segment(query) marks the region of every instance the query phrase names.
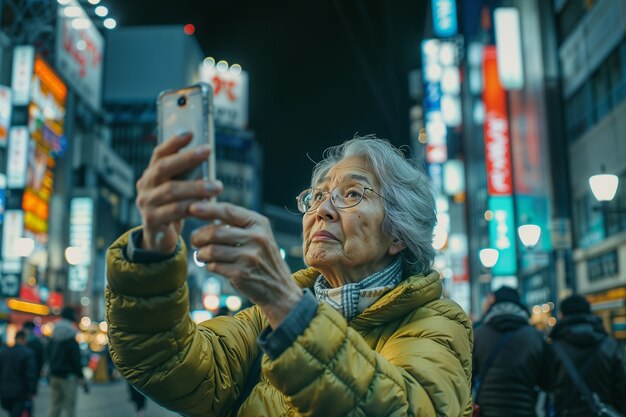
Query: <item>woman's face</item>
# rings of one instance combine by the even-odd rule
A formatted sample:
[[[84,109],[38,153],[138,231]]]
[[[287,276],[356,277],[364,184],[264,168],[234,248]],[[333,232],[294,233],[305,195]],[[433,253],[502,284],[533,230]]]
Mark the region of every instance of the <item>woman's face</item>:
[[[317,209],[303,215],[303,247],[305,262],[320,271],[334,287],[351,282],[357,282],[382,269],[390,262],[392,256],[404,249],[403,243],[394,243],[392,236],[382,232],[382,224],[385,215],[381,197],[372,191],[366,190],[362,201],[354,207],[338,210],[332,203],[329,195],[325,193],[325,199]],[[380,185],[363,158],[351,157],[339,162],[330,169],[326,176],[315,187],[329,192],[337,185],[347,183],[361,184],[380,193]]]

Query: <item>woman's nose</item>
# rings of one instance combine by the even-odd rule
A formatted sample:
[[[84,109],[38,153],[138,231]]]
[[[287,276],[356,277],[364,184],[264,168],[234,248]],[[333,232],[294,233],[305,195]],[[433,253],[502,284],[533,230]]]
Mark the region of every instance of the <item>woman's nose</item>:
[[[336,216],[336,208],[333,203],[331,195],[332,194],[328,193],[324,195],[324,199],[316,209],[316,215],[322,218],[329,219],[334,219]]]

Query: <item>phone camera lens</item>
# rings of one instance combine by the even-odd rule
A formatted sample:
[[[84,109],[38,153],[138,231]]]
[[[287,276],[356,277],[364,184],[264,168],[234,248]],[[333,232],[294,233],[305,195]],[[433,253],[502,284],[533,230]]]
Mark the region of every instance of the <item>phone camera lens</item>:
[[[177,102],[180,107],[186,106],[187,100],[185,96],[180,96]]]

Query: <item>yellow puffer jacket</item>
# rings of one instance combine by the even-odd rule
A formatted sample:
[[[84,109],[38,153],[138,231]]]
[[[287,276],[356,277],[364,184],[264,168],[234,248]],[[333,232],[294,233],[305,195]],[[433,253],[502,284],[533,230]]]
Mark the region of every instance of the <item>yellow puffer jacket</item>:
[[[264,354],[261,379],[241,406],[236,416],[471,416],[470,388],[473,335],[467,316],[456,303],[441,299],[442,285],[437,273],[410,277],[350,322],[331,307],[322,303],[304,333],[274,361]],[[136,387],[163,406],[188,416],[228,416],[246,382],[247,375],[259,350],[256,339],[268,323],[256,305],[239,313],[233,318],[220,316],[196,326],[188,315],[187,261],[184,245],[174,257],[162,262],[147,264],[130,263],[123,254],[129,237],[127,233],[110,247],[107,257],[107,277],[106,304],[111,356],[118,369]],[[301,287],[312,287],[318,273],[310,268],[293,274]]]

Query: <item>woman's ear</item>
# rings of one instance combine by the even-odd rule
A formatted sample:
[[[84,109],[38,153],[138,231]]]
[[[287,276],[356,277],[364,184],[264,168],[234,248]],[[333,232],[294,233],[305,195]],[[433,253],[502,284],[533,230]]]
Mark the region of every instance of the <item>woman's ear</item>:
[[[388,250],[389,255],[393,256],[399,253],[406,248],[406,244],[399,239],[398,238],[394,238],[391,245]]]

